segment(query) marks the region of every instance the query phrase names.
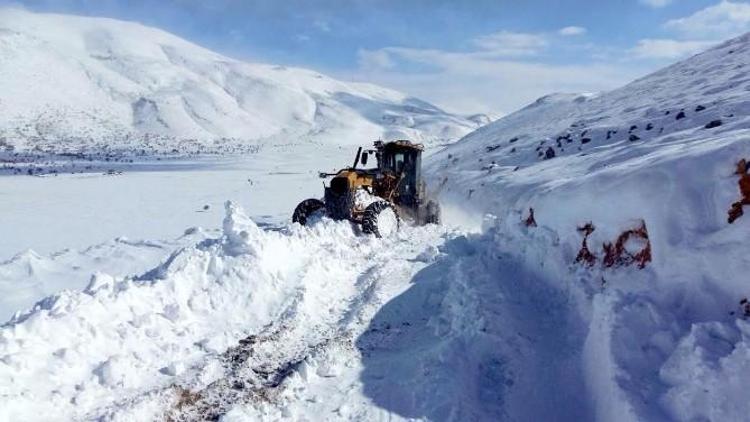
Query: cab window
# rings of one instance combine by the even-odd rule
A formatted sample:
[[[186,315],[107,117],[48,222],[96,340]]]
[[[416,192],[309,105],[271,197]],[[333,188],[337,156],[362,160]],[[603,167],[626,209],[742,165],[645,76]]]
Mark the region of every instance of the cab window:
[[[405,157],[404,153],[398,153],[394,154],[394,164],[393,169],[397,172],[398,172],[402,171],[404,167]]]

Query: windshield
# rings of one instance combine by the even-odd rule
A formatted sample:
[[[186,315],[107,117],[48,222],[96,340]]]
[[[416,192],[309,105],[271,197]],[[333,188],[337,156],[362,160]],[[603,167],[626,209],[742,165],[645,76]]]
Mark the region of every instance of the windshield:
[[[406,170],[412,163],[411,155],[407,154],[403,152],[396,152],[391,154],[386,157],[385,167],[397,173]]]

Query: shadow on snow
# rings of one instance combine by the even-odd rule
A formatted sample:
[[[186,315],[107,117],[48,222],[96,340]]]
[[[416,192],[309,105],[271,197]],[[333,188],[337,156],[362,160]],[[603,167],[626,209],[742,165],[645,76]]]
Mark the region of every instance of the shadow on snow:
[[[360,375],[365,395],[381,408],[405,418],[426,418],[432,420],[593,420],[592,409],[586,398],[580,358],[585,332],[567,296],[550,282],[533,273],[509,256],[499,254],[488,236],[475,236],[450,239],[442,248],[440,257],[416,274],[409,289],[383,306],[372,320],[368,328],[355,342],[362,355],[364,369]]]

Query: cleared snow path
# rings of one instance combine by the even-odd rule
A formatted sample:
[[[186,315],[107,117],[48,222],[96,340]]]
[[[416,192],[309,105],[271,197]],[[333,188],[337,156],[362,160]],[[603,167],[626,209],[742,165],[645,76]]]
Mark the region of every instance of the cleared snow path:
[[[443,253],[434,263],[420,271],[411,281],[412,286],[380,309],[356,344],[362,352],[364,393],[379,406],[403,417],[436,420],[563,420],[592,420],[579,360],[583,338],[583,325],[570,310],[568,297],[551,283],[508,254],[499,251],[492,234],[453,237],[440,249]]]
[[[287,300],[278,316],[260,330],[242,339],[219,357],[224,368],[221,377],[204,388],[191,391],[193,396],[189,403],[178,403],[168,416],[175,420],[198,420],[213,419],[242,404],[248,404],[251,408],[242,410],[268,418],[276,414],[280,417],[288,416],[293,401],[315,402],[310,396],[320,391],[292,391],[288,386],[290,377],[304,385],[300,377],[308,378],[312,376],[333,379],[349,368],[357,356],[352,342],[381,303],[404,288],[415,271],[425,265],[413,259],[428,245],[439,242],[444,233],[440,228],[410,229],[394,239],[379,240],[368,237],[354,237],[348,223],[324,222],[313,230],[321,243],[299,256],[304,269],[295,275],[296,290]],[[354,385],[343,385],[343,389],[354,389]]]
[[[224,415],[231,420],[268,420],[293,418],[370,420],[378,417],[439,420],[459,420],[540,419],[554,413],[564,420],[592,420],[591,408],[587,404],[579,358],[585,334],[570,337],[584,327],[580,321],[572,320],[567,297],[538,275],[528,272],[522,263],[496,251],[493,237],[452,232],[436,227],[407,230],[396,240],[352,239],[366,245],[375,242],[374,253],[362,256],[362,248],[351,244],[339,245],[349,252],[328,251],[348,263],[355,277],[338,270],[322,274],[320,267],[305,275],[304,287],[317,284],[321,277],[330,281],[327,285],[302,289],[288,304],[279,318],[258,333],[249,336],[222,355],[223,375],[205,388],[182,391],[169,417],[174,420],[206,420]]]

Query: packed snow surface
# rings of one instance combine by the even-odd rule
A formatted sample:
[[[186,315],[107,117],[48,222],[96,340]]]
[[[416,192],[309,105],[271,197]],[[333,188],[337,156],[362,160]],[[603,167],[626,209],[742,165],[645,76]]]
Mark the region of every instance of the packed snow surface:
[[[365,83],[341,82],[310,70],[238,61],[207,50],[163,31],[138,24],[110,19],[34,13],[12,8],[0,8],[0,146],[21,151],[34,148],[57,152],[116,150],[140,151],[221,152],[243,151],[249,142],[324,140],[331,143],[347,144],[358,143],[363,139],[405,139],[438,144],[453,141],[479,126],[482,117],[467,118],[450,114],[428,103],[392,90]]]

